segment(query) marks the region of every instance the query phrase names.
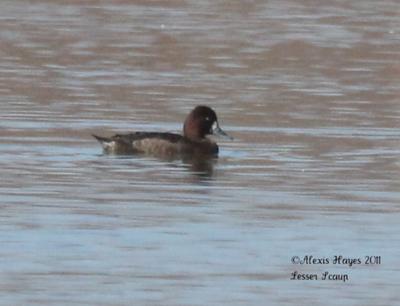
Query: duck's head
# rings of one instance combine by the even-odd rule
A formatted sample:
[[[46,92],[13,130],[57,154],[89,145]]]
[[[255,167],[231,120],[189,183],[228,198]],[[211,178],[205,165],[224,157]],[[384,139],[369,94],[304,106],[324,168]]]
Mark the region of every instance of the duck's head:
[[[185,120],[183,130],[184,136],[192,140],[199,140],[203,139],[208,135],[217,135],[226,137],[232,139],[232,138],[223,131],[220,127],[218,123],[217,115],[210,107],[206,106],[196,106],[189,114]]]

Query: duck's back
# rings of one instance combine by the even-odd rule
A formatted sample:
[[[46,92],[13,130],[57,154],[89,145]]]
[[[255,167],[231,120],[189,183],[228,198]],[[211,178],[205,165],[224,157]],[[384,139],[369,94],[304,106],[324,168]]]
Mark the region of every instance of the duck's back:
[[[121,134],[117,134],[109,138],[93,135],[102,145],[105,152],[111,154],[135,154],[142,153],[155,156],[170,158],[174,158],[180,155],[214,155],[218,154],[218,146],[207,139],[196,141],[191,140],[181,135],[173,133],[147,132],[134,132],[136,133]]]
[[[154,155],[166,155],[177,154],[181,143],[184,137],[178,134],[171,133],[149,132],[133,132],[135,133],[121,134],[117,134],[109,138],[93,135],[102,145],[105,152],[113,154],[131,154],[142,153]]]

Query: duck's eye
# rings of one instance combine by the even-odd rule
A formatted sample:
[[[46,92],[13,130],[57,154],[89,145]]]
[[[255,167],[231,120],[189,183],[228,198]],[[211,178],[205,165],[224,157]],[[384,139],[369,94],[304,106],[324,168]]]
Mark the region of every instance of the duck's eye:
[[[205,117],[205,121],[210,121],[212,119],[209,117]]]

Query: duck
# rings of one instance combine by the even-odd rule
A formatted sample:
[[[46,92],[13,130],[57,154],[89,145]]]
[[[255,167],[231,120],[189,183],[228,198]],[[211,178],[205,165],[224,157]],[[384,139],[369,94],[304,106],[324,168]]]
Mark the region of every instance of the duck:
[[[102,146],[104,153],[109,154],[123,155],[142,154],[172,159],[181,156],[218,156],[219,148],[215,142],[206,136],[211,135],[215,135],[224,137],[230,139],[234,139],[226,133],[220,128],[216,113],[210,106],[198,105],[187,115],[183,125],[183,135],[175,133],[165,132],[155,132],[139,131],[131,133],[119,134],[109,137],[100,136],[93,134],[92,136],[99,141]]]

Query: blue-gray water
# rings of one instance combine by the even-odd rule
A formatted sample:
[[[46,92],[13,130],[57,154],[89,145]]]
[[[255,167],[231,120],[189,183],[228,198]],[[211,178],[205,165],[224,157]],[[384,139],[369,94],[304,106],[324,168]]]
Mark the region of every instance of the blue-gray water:
[[[317,1],[251,1],[247,4],[237,1],[120,1],[1,1],[0,9],[0,305],[307,305],[397,305],[400,295],[398,288],[399,280],[400,118],[399,91],[400,57],[400,4],[396,1],[330,1],[328,5]],[[222,127],[234,137],[235,141],[217,140],[221,148],[220,157],[214,164],[200,165],[178,161],[169,162],[147,157],[119,157],[102,155],[100,145],[89,135],[141,130],[180,131],[185,115],[197,104],[208,104],[216,110]],[[324,271],[348,276],[348,281],[290,280],[293,271],[321,275]],[[292,264],[292,256],[330,259],[330,264]],[[362,259],[362,265],[332,264],[334,255]],[[381,264],[366,265],[363,258],[368,255],[381,256]]]

